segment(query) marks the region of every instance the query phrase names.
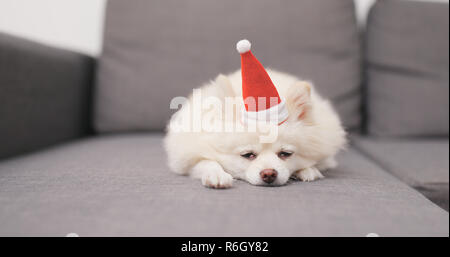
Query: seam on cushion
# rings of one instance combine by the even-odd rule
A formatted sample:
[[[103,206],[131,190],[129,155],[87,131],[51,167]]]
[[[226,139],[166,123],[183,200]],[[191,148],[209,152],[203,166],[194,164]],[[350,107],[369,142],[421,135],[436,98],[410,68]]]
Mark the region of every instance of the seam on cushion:
[[[330,101],[337,103],[345,102],[346,101],[350,98],[359,97],[361,94],[360,88],[359,87],[352,90],[339,95],[329,99],[332,100]]]
[[[422,78],[426,78],[434,81],[438,80],[435,78],[439,78],[442,79],[442,75],[439,73],[431,71],[428,71],[410,68],[411,67],[401,67],[397,65],[391,64],[381,64],[374,61],[369,61],[368,64],[368,68],[371,69],[378,71],[389,73],[399,74],[404,75],[408,77]]]

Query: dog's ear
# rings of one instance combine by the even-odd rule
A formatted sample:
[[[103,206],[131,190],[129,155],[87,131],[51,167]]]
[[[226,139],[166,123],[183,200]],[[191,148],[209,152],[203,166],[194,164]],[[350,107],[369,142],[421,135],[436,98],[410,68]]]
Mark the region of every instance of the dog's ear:
[[[288,94],[287,103],[290,119],[295,120],[300,120],[306,123],[312,123],[312,113],[311,115],[312,110],[311,93],[312,87],[310,83],[305,81],[296,81],[288,90]]]

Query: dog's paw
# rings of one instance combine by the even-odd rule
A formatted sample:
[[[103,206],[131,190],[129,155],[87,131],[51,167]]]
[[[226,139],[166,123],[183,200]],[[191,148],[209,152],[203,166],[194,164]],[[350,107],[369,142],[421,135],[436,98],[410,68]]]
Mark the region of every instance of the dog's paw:
[[[204,172],[201,179],[203,185],[207,187],[213,188],[220,189],[230,188],[232,186],[233,178],[231,175],[225,172],[221,171],[207,171],[209,172]]]
[[[296,172],[295,176],[302,181],[309,182],[314,181],[318,179],[324,178],[324,177],[318,169],[314,167],[310,167]]]

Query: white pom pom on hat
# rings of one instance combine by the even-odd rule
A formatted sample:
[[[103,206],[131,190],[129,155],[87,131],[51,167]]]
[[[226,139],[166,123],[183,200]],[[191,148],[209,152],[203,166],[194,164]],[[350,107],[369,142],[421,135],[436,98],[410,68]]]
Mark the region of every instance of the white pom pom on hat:
[[[236,47],[237,51],[242,54],[242,53],[246,53],[246,52],[250,51],[251,47],[251,43],[246,39],[244,39],[237,42]]]

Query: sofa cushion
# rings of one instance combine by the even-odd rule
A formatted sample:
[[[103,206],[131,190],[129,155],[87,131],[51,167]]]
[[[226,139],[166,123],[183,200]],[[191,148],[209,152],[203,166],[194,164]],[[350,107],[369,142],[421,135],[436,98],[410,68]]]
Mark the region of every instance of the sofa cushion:
[[[294,182],[282,187],[258,187],[236,180],[232,189],[224,190],[214,190],[203,187],[199,181],[171,173],[166,166],[161,135],[147,134],[99,136],[1,163],[0,164],[0,235],[64,236],[68,233],[76,233],[82,236],[283,236],[365,236],[369,233],[376,233],[382,236],[449,236],[449,214],[432,203],[415,190],[404,184],[356,151],[351,149],[339,156],[340,167],[324,174],[327,178],[314,182]]]
[[[173,110],[169,109],[170,100],[177,96],[187,96],[193,89],[214,78],[220,73],[230,73],[240,68],[240,58],[235,48],[236,41],[247,37],[253,44],[252,49],[264,65],[313,81],[322,94],[332,99],[343,119],[346,126],[350,128],[357,127],[359,123],[360,49],[352,0],[307,0],[303,1],[289,0],[281,3],[269,0],[250,0],[244,2],[240,0],[215,1],[193,0],[157,0],[153,1],[139,0],[110,0],[107,5],[103,52],[100,60],[97,85],[95,125],[98,132],[141,130],[162,130]]]
[[[355,137],[353,141],[356,147],[382,166],[386,170],[420,191],[431,200],[448,210],[449,204],[449,143],[448,138],[438,139],[418,139],[414,140],[398,139],[383,140],[359,137]]]
[[[368,132],[373,135],[382,136],[448,135],[449,129],[449,8],[448,3],[440,3],[409,1],[386,0],[377,2],[371,10],[367,24],[367,43],[366,52],[368,65],[367,70]]]

